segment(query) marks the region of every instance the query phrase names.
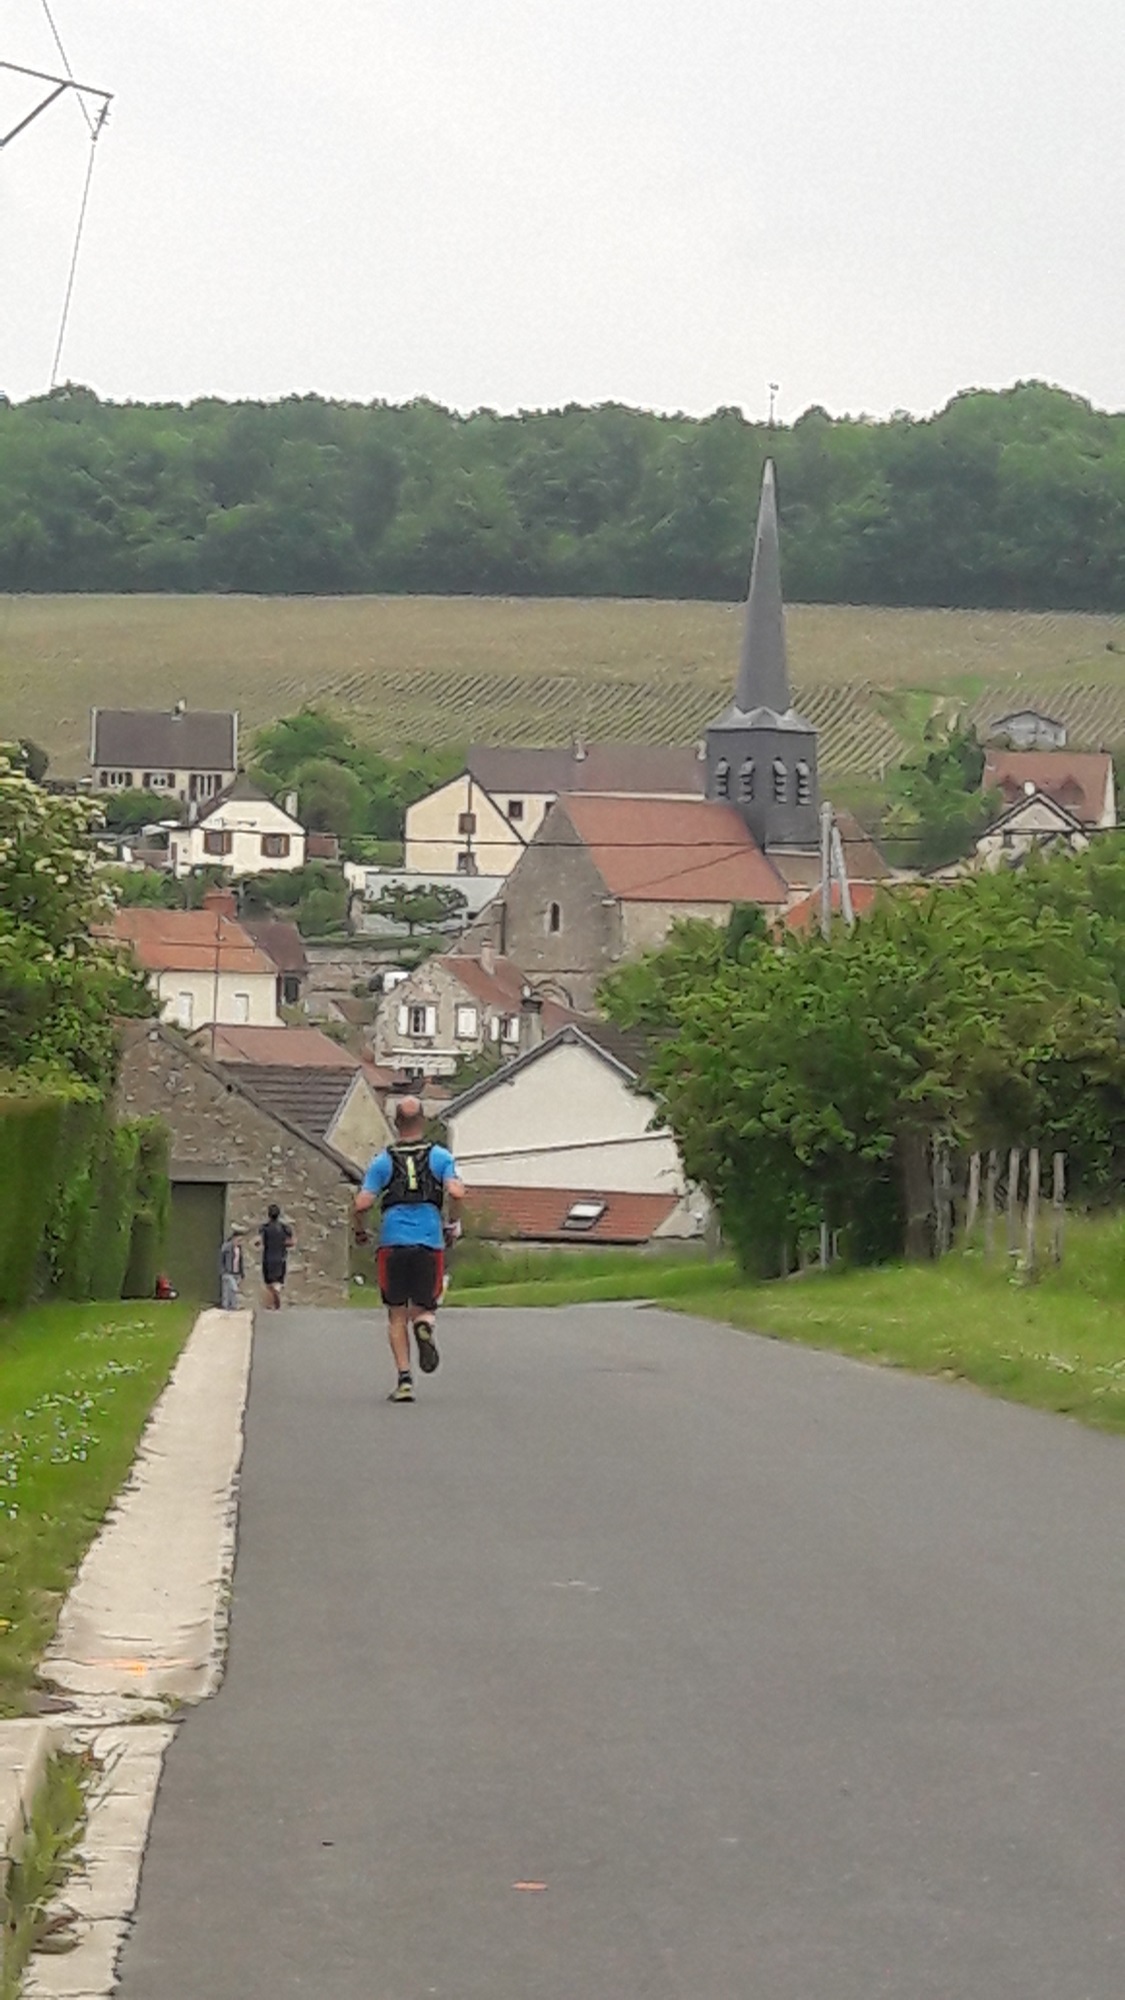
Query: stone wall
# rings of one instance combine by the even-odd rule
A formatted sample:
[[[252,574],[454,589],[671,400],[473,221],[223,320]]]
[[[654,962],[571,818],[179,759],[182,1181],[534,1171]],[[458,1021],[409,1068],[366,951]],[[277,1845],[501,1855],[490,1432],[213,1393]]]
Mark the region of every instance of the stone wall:
[[[208,1166],[219,1167],[228,1184],[227,1223],[253,1232],[265,1217],[269,1202],[277,1201],[293,1227],[297,1243],[290,1259],[286,1297],[294,1304],[340,1305],[346,1302],[353,1183],[331,1158],[250,1100],[202,1056],[186,1048],[169,1032],[138,1024],[128,1033],[117,1089],[122,1116],[160,1116],[170,1129],[173,1169]]]

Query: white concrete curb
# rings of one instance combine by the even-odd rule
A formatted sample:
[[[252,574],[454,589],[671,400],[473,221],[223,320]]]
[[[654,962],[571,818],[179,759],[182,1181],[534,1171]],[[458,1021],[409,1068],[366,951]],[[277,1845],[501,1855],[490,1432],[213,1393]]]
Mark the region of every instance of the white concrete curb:
[[[53,1910],[72,1919],[73,1950],[37,1955],[25,1976],[24,2000],[104,2000],[116,1987],[116,1965],[135,1908],[145,1847],[165,1754],[176,1732],[168,1719],[170,1705],[198,1702],[215,1692],[222,1678],[237,1520],[237,1493],[253,1329],[252,1313],[203,1312],[145,1429],[131,1477],[80,1569],[42,1667],[43,1676],[76,1697],[76,1712],[64,1718],[0,1726],[0,1811],[4,1806],[3,1728],[27,1732],[21,1741],[29,1798],[51,1754],[62,1748],[91,1750],[101,1769],[91,1800],[78,1868]]]
[[[65,1729],[60,1721],[33,1719],[0,1722],[0,1867],[5,1867],[20,1851],[38,1790],[50,1759],[62,1744]]]
[[[203,1312],[145,1431],[131,1477],[107,1523],[85,1557],[42,1668],[44,1676],[68,1692],[100,1703],[116,1700],[133,1709],[166,1699],[197,1701],[214,1691],[220,1677],[227,1615],[227,1588],[234,1548],[237,1474],[242,1454],[242,1421],[247,1389],[252,1333],[251,1313]]]

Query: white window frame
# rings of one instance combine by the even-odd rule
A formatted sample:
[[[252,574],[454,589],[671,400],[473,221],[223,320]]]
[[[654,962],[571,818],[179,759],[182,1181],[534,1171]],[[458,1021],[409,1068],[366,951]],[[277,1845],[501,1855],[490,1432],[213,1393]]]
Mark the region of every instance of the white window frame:
[[[520,1018],[518,1014],[509,1014],[500,1017],[499,1022],[500,1039],[503,1043],[518,1045],[520,1038]]]
[[[233,1000],[234,1025],[249,1025],[250,1019],[250,992],[234,992]]]
[[[194,994],[189,991],[184,991],[177,994],[174,1012],[174,1019],[177,1025],[186,1031],[190,1031],[194,1024]]]
[[[471,1040],[477,1037],[479,1030],[479,1014],[476,1005],[460,1003],[455,1006],[455,1035],[458,1040]]]

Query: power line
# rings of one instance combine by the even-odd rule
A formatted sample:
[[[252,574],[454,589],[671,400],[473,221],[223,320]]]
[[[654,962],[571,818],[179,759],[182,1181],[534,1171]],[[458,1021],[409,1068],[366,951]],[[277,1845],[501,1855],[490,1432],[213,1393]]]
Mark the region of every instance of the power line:
[[[49,4],[49,0],[42,0],[43,10],[69,82],[73,86],[75,82],[74,74]],[[78,101],[92,138],[94,134],[94,122],[81,91],[77,91]]]
[[[85,179],[59,329],[51,372],[50,389],[54,389],[57,384],[60,364],[70,313],[78,261],[83,236],[98,141],[108,116],[109,105],[107,100],[102,106],[96,121],[90,121],[90,146]]]

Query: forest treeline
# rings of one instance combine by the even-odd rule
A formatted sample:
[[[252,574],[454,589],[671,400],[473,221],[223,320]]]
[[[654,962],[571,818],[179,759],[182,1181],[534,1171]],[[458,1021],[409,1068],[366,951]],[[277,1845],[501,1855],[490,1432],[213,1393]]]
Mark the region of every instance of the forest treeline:
[[[773,432],[726,408],[700,420],[605,405],[506,416],[483,410],[464,417],[429,402],[357,405],[303,395],[273,403],[111,404],[74,385],[18,405],[0,397],[0,589],[7,591],[391,592],[738,598],[745,587],[757,486],[767,452],[778,462],[786,592],[791,601],[1118,611],[1125,609],[1125,420],[1060,389],[1030,382],[1003,392],[964,392],[933,418],[834,419],[818,407]]]

